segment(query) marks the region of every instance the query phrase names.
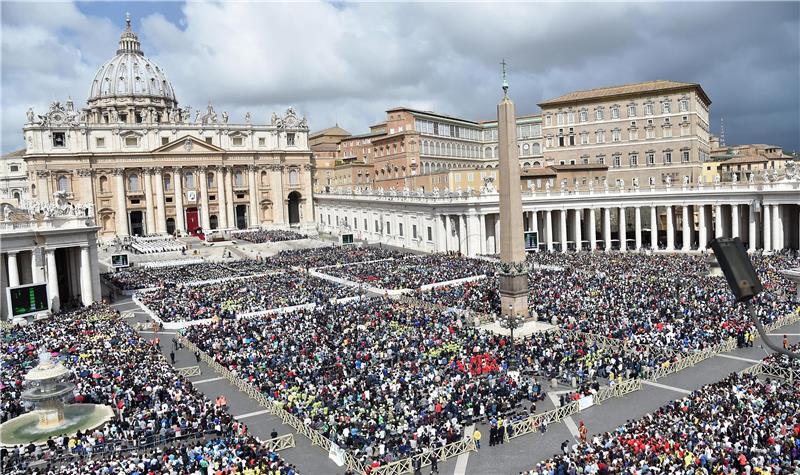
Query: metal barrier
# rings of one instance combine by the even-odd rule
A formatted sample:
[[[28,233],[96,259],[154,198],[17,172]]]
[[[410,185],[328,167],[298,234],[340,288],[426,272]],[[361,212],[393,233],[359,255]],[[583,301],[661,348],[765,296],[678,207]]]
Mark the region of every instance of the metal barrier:
[[[774,363],[760,362],[741,371],[740,374],[763,375],[787,380],[792,383],[800,378],[800,372],[795,371],[793,368]]]
[[[263,444],[267,450],[275,452],[295,447],[295,442],[294,437],[292,433],[287,434],[263,441]]]
[[[409,457],[375,468],[371,469],[370,475],[399,475],[413,472],[414,461],[419,459],[421,467],[429,466],[433,458],[440,462],[444,462],[451,457],[456,457],[464,453],[476,450],[475,441],[470,435],[468,438],[431,450],[415,456]]]
[[[185,377],[196,376],[201,375],[201,370],[200,366],[191,366],[189,367],[175,368],[180,375]]]

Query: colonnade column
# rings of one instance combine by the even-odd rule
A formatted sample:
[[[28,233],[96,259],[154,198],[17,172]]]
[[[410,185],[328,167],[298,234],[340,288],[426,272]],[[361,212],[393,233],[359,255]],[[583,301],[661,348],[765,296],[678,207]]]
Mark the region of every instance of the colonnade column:
[[[567,220],[568,210],[562,209],[560,212],[560,230],[561,252],[563,253],[567,252],[568,245],[567,226]]]
[[[479,248],[480,254],[485,255],[487,254],[487,246],[486,223],[486,214],[479,214],[479,232],[480,244]]]
[[[751,202],[748,206],[748,250],[751,252],[755,252],[757,247],[757,233],[756,216],[754,204]]]
[[[47,287],[50,300],[50,307],[53,312],[57,312],[60,308],[60,299],[57,275],[57,267],[54,249],[45,250],[47,279]]]
[[[15,250],[7,253],[8,259],[8,279],[9,287],[12,287],[20,285],[18,262],[17,258],[18,254]],[[7,296],[3,295],[1,297],[5,300]],[[30,257],[33,259],[33,256]]]
[[[445,252],[449,251],[450,246],[451,230],[451,226],[450,219],[449,215],[444,215],[444,241],[443,239],[444,246],[443,251]]]
[[[146,234],[153,234],[157,233],[155,223],[155,214],[153,200],[152,177],[152,173],[150,169],[143,169],[143,176],[145,192],[146,210]]]
[[[589,208],[589,219],[590,225],[589,230],[589,234],[590,250],[595,251],[597,246],[596,229],[596,216],[594,208]]]
[[[672,206],[669,205],[664,208],[666,208],[667,238],[667,251],[674,251],[674,219]]]
[[[691,225],[689,221],[689,209],[688,205],[684,204],[681,208],[682,216],[681,214],[682,222],[682,251],[686,252],[691,250]]]
[[[718,204],[715,207],[715,238],[720,238],[724,236],[723,228],[722,209],[722,205]]]
[[[467,222],[466,215],[462,214],[459,214],[458,234],[459,250],[462,254],[467,255],[469,251],[467,231]]]
[[[546,210],[545,218],[546,222],[545,224],[546,228],[547,250],[553,252],[553,243],[552,214],[552,210]]]
[[[166,224],[165,201],[164,196],[163,173],[163,168],[160,167],[155,168],[156,190],[156,222],[155,229],[158,234],[162,234],[166,233]]]
[[[575,216],[574,215],[575,235],[575,247],[576,251],[580,251],[582,248],[582,238],[581,217],[583,209],[578,209],[574,210]]]
[[[208,185],[207,166],[202,166],[198,168],[198,175],[200,182],[200,186],[201,226],[204,233],[208,233],[210,229],[209,201],[208,192]]]
[[[494,217],[494,231],[495,247],[494,252],[499,255],[500,252],[500,242],[499,238],[500,234],[500,217],[499,213],[493,215]]]
[[[183,177],[181,168],[175,168],[173,174],[176,221],[176,231],[179,236],[185,234],[186,227],[185,224],[185,213],[184,211],[182,181]]]
[[[650,247],[653,251],[658,249],[658,230],[657,211],[657,207],[653,203],[650,207],[650,230],[651,240]]]
[[[733,238],[737,237],[741,237],[740,232],[740,225],[739,204],[731,204],[731,237]]]
[[[250,204],[250,227],[259,226],[260,224],[258,205],[258,190],[256,181],[257,177],[256,171],[257,167],[254,165],[248,165],[248,177]]]
[[[639,251],[642,247],[642,231],[641,210],[641,206],[634,206],[634,224],[635,238],[634,236],[635,244],[635,250]]]
[[[782,218],[780,212],[780,205],[773,203],[771,212],[772,222],[772,249],[777,251],[783,249],[782,236]]]
[[[698,222],[699,226],[698,249],[702,251],[706,248],[708,242],[707,225],[707,214],[705,205],[699,205]]]
[[[627,249],[626,219],[626,207],[619,207],[619,224],[618,222],[619,229],[619,233],[620,251],[626,251]]]
[[[611,225],[610,208],[605,207],[607,208],[603,208],[603,229],[605,244],[605,251],[607,252],[611,251],[612,247],[611,240]]]
[[[536,232],[537,232],[537,239],[538,237],[538,211],[531,211],[530,213],[531,225],[531,231]]]
[[[227,211],[227,203],[225,187],[224,171],[224,167],[220,166],[216,170],[217,192],[218,214],[218,228],[223,229],[228,228]]]
[[[772,250],[772,240],[771,225],[772,227],[771,210],[770,205],[762,205],[763,215],[763,250],[768,252]]]
[[[115,188],[115,192],[117,200],[116,219],[116,234],[124,236],[129,234],[127,208],[127,201],[124,176],[124,169],[114,169]]]
[[[90,251],[88,245],[80,246],[80,277],[81,299],[84,306],[88,306],[93,303],[92,276],[91,268]]]

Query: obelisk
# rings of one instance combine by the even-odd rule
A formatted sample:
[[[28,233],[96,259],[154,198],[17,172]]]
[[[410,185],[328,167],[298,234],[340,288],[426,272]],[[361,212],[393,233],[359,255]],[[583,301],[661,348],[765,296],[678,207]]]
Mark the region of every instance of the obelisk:
[[[501,315],[506,316],[529,318],[528,301],[529,288],[527,268],[525,261],[522,206],[516,130],[515,106],[507,95],[508,85],[506,74],[506,64],[503,60],[503,98],[497,106],[499,137],[499,183],[500,205],[500,257],[502,262],[499,278],[501,302]]]

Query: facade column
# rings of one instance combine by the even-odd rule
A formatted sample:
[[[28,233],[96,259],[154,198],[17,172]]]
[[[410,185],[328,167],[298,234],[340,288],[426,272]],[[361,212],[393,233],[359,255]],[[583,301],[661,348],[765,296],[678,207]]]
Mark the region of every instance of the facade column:
[[[444,245],[444,252],[448,252],[450,249],[450,241],[452,232],[451,229],[450,215],[444,215],[444,228],[445,232]]]
[[[723,228],[722,209],[722,205],[718,203],[715,207],[715,238],[720,238],[724,236]]]
[[[56,312],[60,309],[60,299],[57,275],[57,267],[54,249],[49,249],[45,251],[47,280],[47,287],[50,300],[50,307],[51,311]]]
[[[228,228],[227,209],[227,200],[225,188],[224,167],[218,166],[215,174],[217,185],[218,220],[218,229],[224,229]],[[277,206],[275,203],[273,206]]]
[[[436,236],[436,241],[435,252],[446,252],[447,248],[446,243],[446,230],[443,218],[447,218],[440,215],[434,215]]]
[[[183,188],[182,190],[183,182],[182,168],[175,168],[173,172],[174,191],[176,220],[176,232],[178,236],[184,235],[186,230],[185,221],[185,215],[183,199]]]
[[[275,164],[271,168],[270,174],[271,182],[271,200],[273,204],[273,224],[288,224],[284,217],[284,208],[283,183],[283,166]]]
[[[80,178],[80,184],[81,188],[80,193],[80,202],[94,202],[94,172],[90,169],[78,169],[78,175]]]
[[[627,251],[627,232],[626,228],[627,224],[626,217],[626,207],[619,207],[619,238],[620,246],[619,244],[620,251]]]
[[[156,224],[155,229],[158,234],[166,234],[166,222],[165,203],[164,194],[163,171],[163,167],[158,167],[155,169],[156,189]]]
[[[642,230],[641,209],[640,205],[634,208],[634,221],[635,243],[635,250],[640,251],[642,248]]]
[[[155,223],[155,215],[153,199],[152,178],[152,174],[150,169],[144,169],[142,174],[144,182],[146,209],[146,234],[157,234]]]
[[[778,204],[773,204],[771,212],[772,224],[772,250],[778,251],[782,249],[781,223],[780,208]]]
[[[573,211],[575,213],[574,217],[574,221],[575,231],[574,230],[575,239],[576,251],[580,251],[582,248],[582,230],[581,225],[582,209],[577,209]]]
[[[757,217],[755,211],[754,203],[752,201],[748,206],[748,250],[751,252],[755,252],[757,247]]]
[[[536,232],[537,234],[537,239],[539,238],[538,233],[539,229],[538,222],[538,211],[532,211],[530,212],[531,220],[531,231]]]
[[[685,204],[681,206],[682,218],[682,251],[687,252],[691,250],[691,225],[689,222],[689,210],[688,205]]]
[[[605,251],[610,252],[612,248],[611,233],[611,221],[610,208],[605,207],[603,210],[603,231],[605,243]]]
[[[595,208],[589,208],[589,241],[590,249],[593,253],[595,251],[597,246],[596,225],[596,219]]]
[[[9,287],[12,287],[20,285],[19,271],[18,262],[18,253],[15,251],[7,253],[8,259],[8,279]],[[6,296],[4,293],[1,297],[6,301]]]
[[[768,252],[772,250],[772,235],[771,230],[772,226],[771,211],[771,205],[762,204],[763,216],[763,251]]]
[[[462,254],[467,255],[469,251],[467,235],[467,223],[466,215],[462,214],[457,215],[459,219],[458,228],[458,236],[459,250]]]
[[[569,210],[563,209],[560,212],[560,230],[561,252],[563,253],[567,252],[568,248],[567,222],[568,211]]]
[[[699,227],[698,250],[702,251],[706,249],[708,243],[707,222],[707,213],[705,205],[699,205],[699,216],[698,214]]]
[[[258,205],[259,200],[257,182],[256,184],[257,174],[256,172],[257,168],[255,165],[248,165],[248,177],[250,204],[250,227],[255,227],[260,225]]]
[[[741,237],[740,232],[740,225],[739,204],[731,204],[731,237],[733,238],[737,237]]]
[[[233,167],[225,167],[224,179],[226,194],[226,203],[227,207],[226,212],[228,219],[228,227],[233,228],[237,228],[237,220],[235,212],[235,197],[233,191]],[[283,200],[279,203],[283,211]]]
[[[210,229],[209,199],[208,192],[208,168],[205,166],[199,166],[197,172],[200,182],[200,188],[201,224],[204,234],[208,233]]]
[[[545,218],[546,222],[545,224],[546,228],[547,240],[547,251],[552,252],[554,247],[553,244],[553,237],[552,214],[552,210],[546,210]]]
[[[88,306],[92,304],[94,300],[93,297],[92,278],[90,254],[90,250],[88,245],[80,247],[80,278],[81,300],[84,306]]]
[[[674,244],[674,222],[673,209],[671,205],[667,205],[666,208],[667,230],[667,251],[675,251]]]
[[[650,228],[651,242],[650,247],[653,251],[658,249],[658,230],[657,207],[654,203],[650,207]]]
[[[479,214],[479,234],[480,244],[479,248],[480,254],[485,255],[487,254],[486,250],[487,248],[486,225],[486,214]]]
[[[126,192],[124,174],[124,169],[118,168],[113,171],[115,179],[115,192],[117,200],[116,219],[116,234],[122,236],[129,235]]]

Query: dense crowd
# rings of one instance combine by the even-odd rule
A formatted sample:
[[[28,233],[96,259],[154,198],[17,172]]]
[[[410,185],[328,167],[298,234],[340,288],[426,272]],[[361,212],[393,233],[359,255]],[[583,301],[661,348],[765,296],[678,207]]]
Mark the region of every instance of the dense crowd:
[[[744,307],[736,304],[723,277],[706,275],[706,265],[702,256],[586,253],[543,253],[534,255],[535,263],[559,267],[563,270],[534,267],[529,272],[531,313],[548,322],[554,322],[566,329],[596,334],[663,349],[669,358],[672,349],[691,351],[706,348],[729,338],[738,338],[743,346],[753,341],[754,329]],[[753,301],[762,323],[768,323],[797,310],[798,304],[792,301],[796,286],[776,271],[800,265],[797,254],[786,253],[769,256],[755,254],[752,258],[765,290]],[[464,286],[453,286],[422,293],[419,298],[452,307],[494,314],[499,313],[498,279],[487,279]]]
[[[586,473],[607,474],[611,473],[740,474],[779,474],[800,473],[800,386],[796,383],[733,373],[721,381],[704,386],[687,397],[670,403],[636,421],[630,421],[613,431],[595,435],[554,457],[539,464],[524,475],[540,475]]]
[[[276,266],[287,267],[296,267],[305,269],[340,265],[394,258],[399,258],[407,254],[384,247],[376,247],[345,245],[283,251],[269,258]]]
[[[227,278],[252,275],[266,272],[274,268],[268,260],[256,260],[244,259],[244,260],[225,262],[205,262],[158,267],[135,267],[112,273],[103,274],[104,278],[120,290],[133,290],[156,287],[168,284],[175,284]]]
[[[215,473],[219,470],[253,467],[256,473],[289,475],[298,472],[275,454],[266,450],[257,439],[249,436],[245,425],[236,421],[227,411],[208,400],[170,366],[155,345],[144,340],[119,319],[118,312],[107,306],[95,305],[78,311],[59,314],[50,319],[11,329],[5,334],[2,346],[3,353],[2,390],[0,397],[4,421],[27,411],[20,399],[24,374],[37,364],[39,352],[47,352],[71,371],[75,402],[110,405],[114,411],[114,418],[95,430],[79,432],[75,436],[51,438],[46,445],[3,448],[3,473],[24,473],[29,464],[35,465],[27,473],[87,474],[127,473]],[[108,445],[121,450],[110,458],[100,455]],[[206,436],[190,442],[172,440],[192,434]],[[77,453],[81,458],[65,457]]]
[[[231,238],[234,240],[244,240],[253,243],[259,243],[278,242],[305,239],[309,236],[290,230],[255,230],[253,231],[240,231],[232,233]]]
[[[356,288],[339,285],[323,279],[294,271],[290,271],[199,285],[168,284],[153,290],[138,293],[137,298],[164,322],[187,321],[217,318],[233,318],[238,314],[262,311],[305,304],[319,304],[330,300],[356,296],[358,292]]]
[[[605,381],[635,374],[645,362],[626,359],[618,352],[586,344],[582,338],[550,332],[515,340],[513,347],[507,338],[464,325],[456,315],[377,299],[367,299],[343,305],[332,305],[286,314],[277,314],[234,322],[224,320],[215,325],[194,326],[185,330],[188,338],[237,376],[255,385],[260,391],[368,464],[390,462],[420,449],[435,447],[461,439],[463,427],[474,421],[490,422],[494,419],[522,417],[530,412],[529,404],[544,398],[542,379],[557,378],[576,383],[579,395],[594,394]],[[508,374],[509,365],[516,366],[523,376],[516,380]]]
[[[324,270],[325,273],[352,281],[368,283],[372,286],[384,289],[403,289],[407,288],[416,289],[424,285],[483,275],[493,275],[496,270],[496,263],[485,260],[465,258],[458,254],[449,254],[417,255],[412,255],[399,259],[368,263],[355,264]]]

